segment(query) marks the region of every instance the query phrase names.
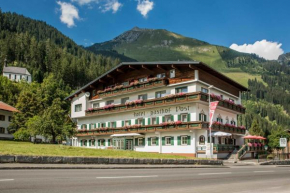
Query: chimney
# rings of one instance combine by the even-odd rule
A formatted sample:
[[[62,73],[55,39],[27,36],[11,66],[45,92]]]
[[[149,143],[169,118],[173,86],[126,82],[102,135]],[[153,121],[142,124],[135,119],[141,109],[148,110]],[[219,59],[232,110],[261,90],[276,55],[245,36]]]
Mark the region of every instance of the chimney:
[[[4,61],[4,67],[7,67],[7,58],[5,58]]]

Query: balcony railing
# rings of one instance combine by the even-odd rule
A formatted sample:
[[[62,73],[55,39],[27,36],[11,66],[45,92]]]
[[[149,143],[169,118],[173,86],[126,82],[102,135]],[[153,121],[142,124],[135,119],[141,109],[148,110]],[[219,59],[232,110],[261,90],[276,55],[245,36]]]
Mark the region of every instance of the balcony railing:
[[[108,135],[116,134],[129,133],[147,133],[159,131],[165,132],[163,131],[174,131],[183,130],[200,129],[204,129],[208,128],[208,123],[206,122],[194,121],[196,122],[183,122],[179,124],[175,124],[161,125],[163,124],[155,125],[145,125],[147,126],[137,125],[127,126],[115,128],[97,128],[89,130],[78,130],[77,132],[77,136],[87,136]]]
[[[225,124],[226,125],[222,124],[213,124],[212,126],[212,130],[215,131],[219,131],[235,134],[244,134],[246,133],[246,129],[244,127],[228,126]]]
[[[134,103],[127,104],[111,105],[100,108],[93,108],[86,110],[86,116],[91,116],[109,114],[116,112],[122,112],[130,110],[141,109],[157,106],[159,107],[162,106],[166,106],[170,104],[179,104],[186,103],[189,101],[203,101],[207,102],[208,96],[206,93],[198,92],[191,92],[193,93],[182,94],[170,95],[160,98],[151,99],[142,101],[134,104]],[[230,105],[225,102],[219,104],[219,106],[241,113],[245,113],[245,108],[244,108],[239,105]]]
[[[145,82],[135,82],[130,85],[126,86],[118,85],[120,86],[113,87],[115,88],[106,89],[103,91],[99,91],[99,93],[97,95],[93,96],[91,100],[101,98],[114,96],[122,94],[125,94],[137,91],[151,88],[156,87],[164,86],[168,84],[168,79],[162,78],[154,78],[149,80]]]

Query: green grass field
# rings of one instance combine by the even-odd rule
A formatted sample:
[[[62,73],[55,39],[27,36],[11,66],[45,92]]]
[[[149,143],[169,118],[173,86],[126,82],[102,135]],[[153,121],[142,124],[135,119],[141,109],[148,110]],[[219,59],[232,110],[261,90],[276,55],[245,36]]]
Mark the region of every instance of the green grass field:
[[[20,142],[12,141],[0,140],[0,155],[28,155],[51,156],[78,156],[97,157],[101,157],[124,158],[135,158],[170,159],[188,159],[189,157],[173,155],[153,153],[137,152],[133,151],[117,150],[110,150],[90,149],[78,147],[73,147],[61,145],[43,144],[35,144],[28,142]]]
[[[248,87],[248,80],[251,79],[255,79],[255,78],[259,81],[265,83],[263,84],[267,84],[262,80],[261,75],[253,75],[243,72],[225,72],[227,73],[222,73],[225,75],[239,83],[246,87]]]

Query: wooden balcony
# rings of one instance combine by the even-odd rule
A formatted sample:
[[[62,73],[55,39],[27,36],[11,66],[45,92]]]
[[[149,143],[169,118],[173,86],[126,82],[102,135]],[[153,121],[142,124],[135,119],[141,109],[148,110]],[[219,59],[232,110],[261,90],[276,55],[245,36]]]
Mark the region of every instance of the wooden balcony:
[[[89,130],[78,130],[76,136],[88,136],[109,135],[115,134],[134,133],[149,133],[156,132],[161,131],[159,132],[172,131],[182,131],[186,130],[203,129],[207,129],[208,127],[208,123],[206,122],[194,121],[196,122],[182,122],[181,124],[175,125],[177,124],[167,125],[166,126],[159,124],[161,125],[151,125],[141,126],[135,125],[122,127],[116,128],[97,128]]]
[[[200,92],[191,92],[193,93],[189,93],[182,95],[173,95],[167,96],[160,98],[151,99],[142,101],[142,103],[129,105],[124,104],[114,105],[113,105],[108,108],[100,108],[90,109],[86,110],[86,116],[95,116],[108,114],[121,112],[125,112],[130,110],[134,110],[145,109],[151,107],[157,107],[166,106],[172,104],[180,104],[187,103],[190,101],[202,101],[207,102],[208,100],[208,94]],[[235,111],[241,113],[245,113],[245,108],[242,107],[238,105],[229,104],[223,101],[219,103],[219,106]]]
[[[212,131],[220,131],[233,134],[240,134],[244,135],[246,133],[246,129],[245,129],[241,127],[235,127],[231,126],[233,127],[227,126],[222,124],[218,125],[213,124],[212,127]]]
[[[92,97],[91,100],[108,97],[115,96],[123,94],[125,94],[142,90],[142,91],[148,89],[156,87],[164,86],[168,85],[168,79],[164,78],[160,79],[158,79],[150,81],[144,82],[138,82],[138,83],[126,86],[116,86],[116,87],[112,89],[107,91],[103,91]]]

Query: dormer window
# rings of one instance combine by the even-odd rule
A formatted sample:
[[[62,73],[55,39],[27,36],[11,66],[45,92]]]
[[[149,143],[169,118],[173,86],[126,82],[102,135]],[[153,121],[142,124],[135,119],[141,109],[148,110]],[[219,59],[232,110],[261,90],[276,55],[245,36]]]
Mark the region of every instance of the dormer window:
[[[173,69],[171,70],[170,71],[170,78],[174,78],[175,76],[175,70]]]

